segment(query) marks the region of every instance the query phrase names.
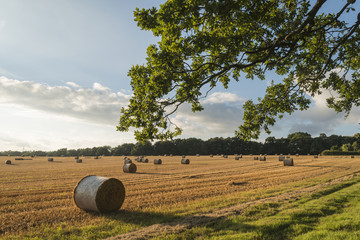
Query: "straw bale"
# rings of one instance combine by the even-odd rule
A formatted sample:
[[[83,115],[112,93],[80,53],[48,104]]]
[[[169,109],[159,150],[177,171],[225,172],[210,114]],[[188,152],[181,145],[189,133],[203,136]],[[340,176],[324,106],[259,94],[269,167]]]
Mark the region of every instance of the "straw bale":
[[[124,186],[120,180],[113,178],[102,177],[98,176],[91,175],[82,179],[77,185],[74,190],[74,200],[76,205],[81,209],[86,211],[107,212],[112,212],[118,210],[122,205],[125,199],[125,190]]]
[[[137,168],[135,164],[133,163],[125,163],[123,167],[123,171],[126,173],[136,173]]]
[[[160,159],[154,159],[154,164],[162,164],[162,160]]]
[[[290,159],[285,159],[283,162],[285,167],[286,166],[294,166],[293,158],[288,158]]]
[[[183,158],[181,161],[181,164],[190,164],[190,160],[188,159]]]

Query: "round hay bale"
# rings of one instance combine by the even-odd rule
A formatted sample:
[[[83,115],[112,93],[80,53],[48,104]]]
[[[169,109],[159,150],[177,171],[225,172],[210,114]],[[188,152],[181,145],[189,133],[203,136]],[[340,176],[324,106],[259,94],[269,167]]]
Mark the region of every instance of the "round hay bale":
[[[223,158],[228,158],[228,155],[224,155]]]
[[[174,156],[172,155],[174,154],[170,154],[170,157]]]
[[[190,164],[190,160],[188,159],[183,158],[181,161],[181,164]]]
[[[288,159],[284,159],[283,164],[284,162],[284,166],[294,166],[294,163],[292,158],[286,158]]]
[[[314,155],[314,158],[318,158],[318,155]]]
[[[279,161],[284,161],[285,160],[285,156],[281,155],[280,157],[279,155]]]
[[[119,179],[89,175],[82,179],[77,185],[74,190],[74,200],[77,207],[86,211],[107,212],[112,212],[118,210],[122,205],[124,201],[125,197],[125,189],[123,184]]]
[[[11,165],[11,160],[7,160],[6,159],[5,164]]]
[[[182,158],[185,158],[187,156],[183,155],[182,154]]]
[[[260,161],[266,161],[266,156],[261,156],[260,159]]]
[[[259,160],[259,158],[258,157],[254,157],[254,160]]]
[[[154,159],[154,164],[162,164],[162,160],[160,159]]]
[[[210,157],[213,157],[213,154],[211,154]]]
[[[122,159],[124,160],[128,159],[126,156]]]
[[[351,158],[354,158],[354,155],[351,155]]]
[[[123,172],[128,173],[136,173],[137,168],[135,164],[133,163],[127,163],[125,164],[124,164],[123,168]]]
[[[94,159],[99,159],[99,157],[98,156],[94,156]]]
[[[128,158],[124,160],[124,164],[131,163],[132,163],[132,160]]]
[[[237,157],[236,155],[235,160],[239,160],[240,159],[238,155]]]
[[[75,156],[75,159],[79,159],[79,156]]]
[[[82,159],[76,159],[76,163],[82,163]]]
[[[148,163],[150,161],[146,158],[144,159],[142,159],[143,164],[144,163]]]
[[[299,157],[299,154],[296,154],[297,157]]]
[[[196,154],[197,157],[200,157],[200,154]]]
[[[49,163],[50,162],[53,162],[54,159],[52,158],[48,158]]]

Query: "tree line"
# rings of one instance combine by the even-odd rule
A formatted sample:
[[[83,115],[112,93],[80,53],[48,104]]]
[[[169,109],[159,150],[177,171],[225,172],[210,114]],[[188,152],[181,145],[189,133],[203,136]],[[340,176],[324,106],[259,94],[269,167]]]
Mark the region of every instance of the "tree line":
[[[160,141],[153,143],[148,141],[144,143],[125,143],[116,147],[106,146],[95,147],[89,148],[73,149],[62,148],[55,151],[6,151],[0,152],[1,156],[59,156],[115,156],[166,155],[192,155],[199,154],[203,155],[216,154],[225,154],[229,155],[236,154],[299,154],[303,155],[310,154],[320,154],[323,150],[342,151],[360,151],[360,132],[352,136],[346,136],[334,135],[328,136],[323,133],[317,137],[313,137],[309,134],[305,132],[296,132],[289,135],[285,138],[268,137],[264,142],[246,141],[238,138],[232,137],[225,138],[217,137],[204,140],[196,138],[178,139],[171,141]]]

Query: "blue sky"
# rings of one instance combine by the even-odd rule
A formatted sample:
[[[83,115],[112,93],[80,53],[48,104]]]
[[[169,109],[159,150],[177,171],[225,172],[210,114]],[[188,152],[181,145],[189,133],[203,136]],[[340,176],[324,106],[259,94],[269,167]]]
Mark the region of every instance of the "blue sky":
[[[64,0],[60,1],[38,0],[0,0],[0,109],[1,113],[0,124],[0,150],[54,150],[65,147],[69,149],[107,145],[114,146],[127,142],[135,142],[132,132],[124,133],[115,131],[121,107],[126,106],[131,94],[130,80],[126,75],[132,65],[145,63],[147,45],[157,42],[150,32],[141,31],[133,20],[133,11],[136,7],[145,8],[158,5],[165,1],[134,0],[130,1],[120,0],[95,1],[91,0]],[[230,85],[229,89],[216,88],[204,102],[205,111],[194,115],[186,105],[172,119],[183,128],[184,133],[181,137],[196,137],[204,139],[217,136],[227,137],[233,135],[242,118],[242,105],[245,100],[261,96],[270,80],[262,82],[243,79]],[[313,107],[306,112],[298,112],[281,120],[273,128],[273,136],[284,137],[295,131],[305,131],[315,136],[323,132],[327,134],[352,135],[359,131],[360,110],[356,109],[345,121],[343,114],[337,114],[325,107],[324,96],[318,96],[313,99]],[[332,9],[339,0],[329,1],[328,9]],[[263,134],[260,139],[264,139],[269,135]]]

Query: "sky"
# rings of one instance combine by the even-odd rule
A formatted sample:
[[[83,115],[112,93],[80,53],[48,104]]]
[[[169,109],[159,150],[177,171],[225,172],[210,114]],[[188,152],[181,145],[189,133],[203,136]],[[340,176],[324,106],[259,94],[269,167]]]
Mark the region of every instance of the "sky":
[[[38,0],[0,0],[0,151],[13,150],[40,150],[49,151],[63,148],[74,149],[107,145],[113,147],[126,143],[135,143],[132,130],[124,133],[116,131],[121,108],[127,105],[132,93],[129,78],[127,74],[132,65],[145,63],[147,46],[158,41],[150,32],[140,30],[132,18],[135,7],[146,8],[159,5],[165,1],[131,0],[109,0],[105,1],[87,0],[64,0],[60,1]],[[249,99],[255,99],[263,94],[271,79],[264,81],[241,79],[242,81],[231,83],[229,89],[218,87],[211,92],[208,97],[202,100],[205,111],[194,114],[188,105],[182,106],[173,118],[173,122],[184,130],[180,138],[197,137],[205,140],[214,137],[233,137],[235,131],[242,121],[242,104]],[[321,133],[351,136],[360,131],[360,108],[355,108],[348,118],[327,108],[325,98],[328,93],[313,97],[310,110],[302,112],[296,112],[290,116],[286,116],[273,127],[271,136],[284,137],[291,133],[299,131],[309,132],[314,138]],[[327,8],[332,9],[338,0],[331,0]],[[270,135],[261,134],[260,142]]]

